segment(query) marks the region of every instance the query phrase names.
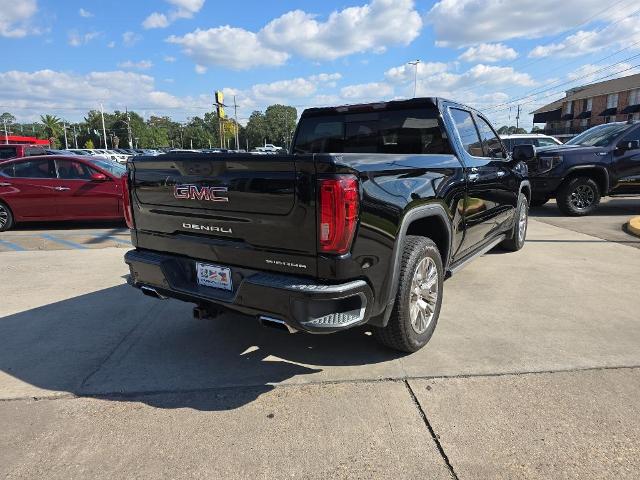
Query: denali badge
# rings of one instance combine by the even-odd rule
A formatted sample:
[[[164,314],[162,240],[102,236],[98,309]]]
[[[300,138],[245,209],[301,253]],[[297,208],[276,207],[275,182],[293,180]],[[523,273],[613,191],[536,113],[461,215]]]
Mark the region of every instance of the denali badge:
[[[220,233],[232,234],[232,229],[228,227],[215,226],[209,225],[203,225],[197,224],[183,223],[182,226],[183,228],[201,231],[204,231]]]
[[[190,184],[174,185],[174,197],[177,199],[204,200],[218,202],[228,202],[229,200],[225,193],[229,192],[227,187],[215,187],[199,186]]]

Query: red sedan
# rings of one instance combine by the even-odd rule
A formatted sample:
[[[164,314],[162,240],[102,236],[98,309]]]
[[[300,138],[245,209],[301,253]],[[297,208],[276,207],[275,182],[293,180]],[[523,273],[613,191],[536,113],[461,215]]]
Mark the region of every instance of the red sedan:
[[[122,176],[126,171],[125,167],[114,162],[98,160],[76,156],[57,156],[36,156],[14,159],[0,163],[0,231],[8,230],[17,222],[75,220],[124,220],[122,200]]]

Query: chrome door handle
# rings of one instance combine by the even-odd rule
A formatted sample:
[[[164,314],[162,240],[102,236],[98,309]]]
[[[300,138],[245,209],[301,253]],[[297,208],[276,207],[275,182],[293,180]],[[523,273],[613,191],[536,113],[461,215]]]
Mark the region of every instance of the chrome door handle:
[[[12,184],[11,183],[1,182],[0,183],[0,187],[5,186],[12,186]]]
[[[67,187],[62,187],[58,186],[53,188],[55,189],[53,190],[60,191],[67,191],[71,189]]]

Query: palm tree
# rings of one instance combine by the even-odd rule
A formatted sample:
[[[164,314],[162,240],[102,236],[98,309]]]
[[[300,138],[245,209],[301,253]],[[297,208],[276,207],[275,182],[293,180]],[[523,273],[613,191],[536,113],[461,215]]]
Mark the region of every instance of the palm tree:
[[[44,132],[49,138],[56,137],[62,133],[62,121],[60,118],[53,115],[47,115],[41,115],[40,118],[44,126]]]

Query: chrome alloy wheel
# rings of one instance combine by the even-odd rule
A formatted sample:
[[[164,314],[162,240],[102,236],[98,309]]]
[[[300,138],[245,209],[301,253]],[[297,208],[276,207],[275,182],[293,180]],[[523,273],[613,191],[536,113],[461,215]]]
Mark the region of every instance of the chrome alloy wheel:
[[[0,205],[0,228],[2,228],[7,224],[9,216],[9,214],[6,208],[1,204]]]
[[[435,263],[433,259],[426,257],[419,262],[414,273],[411,284],[410,301],[410,318],[412,327],[417,334],[422,334],[428,329],[434,317],[438,299],[438,271]]]
[[[583,210],[588,208],[594,203],[596,194],[592,187],[588,185],[580,185],[570,194],[570,202],[573,207],[578,210]]]
[[[528,217],[527,207],[524,203],[521,207],[518,222],[518,242],[520,243],[524,242],[527,228]]]

